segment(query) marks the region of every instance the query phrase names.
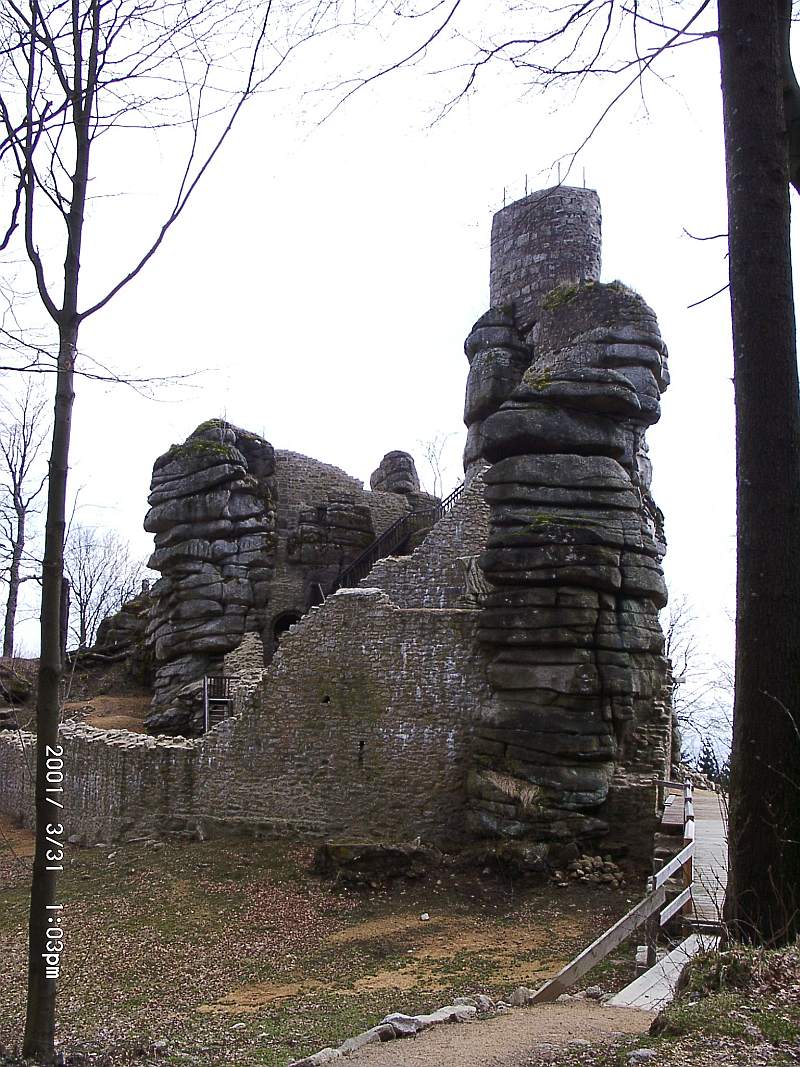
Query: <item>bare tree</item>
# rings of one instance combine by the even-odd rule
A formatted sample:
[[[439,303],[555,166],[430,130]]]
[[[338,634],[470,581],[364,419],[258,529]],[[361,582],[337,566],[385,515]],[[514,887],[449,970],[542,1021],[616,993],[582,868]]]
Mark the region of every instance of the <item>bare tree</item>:
[[[46,484],[46,471],[42,473],[43,450],[49,429],[45,398],[28,380],[18,398],[0,401],[0,579],[8,585],[3,632],[3,656],[9,657],[14,654],[14,639],[20,588],[26,582],[38,578],[39,566],[28,551],[31,518],[38,512],[38,504]]]
[[[90,527],[77,526],[70,529],[65,546],[64,569],[70,584],[70,630],[80,649],[89,648],[94,642],[100,622],[109,615],[119,610],[123,604],[139,592],[144,568],[142,562],[131,557],[129,544],[113,530],[102,532]]]
[[[270,0],[30,0],[23,6],[11,0],[0,9],[0,154],[11,195],[5,228],[0,227],[0,249],[8,246],[19,230],[41,305],[52,322],[58,345],[52,361],[49,346],[32,346],[27,366],[55,370],[55,400],[42,574],[41,641],[37,712],[36,816],[37,826],[29,928],[28,1002],[23,1054],[45,1061],[53,1059],[56,977],[46,966],[47,916],[53,912],[60,848],[54,848],[45,831],[55,812],[46,791],[47,761],[61,759],[58,741],[63,559],[67,476],[79,334],[83,322],[103,309],[146,267],[182,214],[248,99],[281,68],[296,45],[328,29],[340,16],[338,3],[300,1],[279,5]],[[115,278],[99,272],[104,287],[85,295],[82,268],[88,235],[99,232],[99,240],[109,240],[102,226],[101,197],[121,190],[101,181],[116,142],[135,155],[144,130],[169,128],[186,152],[159,224],[130,254],[129,265]],[[101,137],[106,151],[97,155]],[[159,192],[169,187],[161,178]]]
[[[441,498],[445,496],[444,487],[448,474],[444,454],[449,440],[456,435],[452,433],[437,433],[431,438],[417,442],[424,458],[429,468],[432,481],[430,491],[432,495]]]
[[[724,751],[729,747],[731,734],[733,691],[730,666],[709,656],[699,635],[700,624],[688,595],[670,590],[669,604],[662,613],[661,620],[665,636],[665,655],[671,662],[673,717],[681,739],[689,742],[691,748],[688,754],[695,755],[707,740],[719,749]]]

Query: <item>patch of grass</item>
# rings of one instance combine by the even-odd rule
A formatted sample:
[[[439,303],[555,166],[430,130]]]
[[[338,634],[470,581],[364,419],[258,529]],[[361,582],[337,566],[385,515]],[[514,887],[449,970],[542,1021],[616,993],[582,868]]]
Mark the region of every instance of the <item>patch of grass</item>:
[[[615,993],[621,990],[635,978],[635,965],[637,946],[637,939],[635,935],[628,939],[613,952],[598,964],[575,985],[575,991],[581,990],[594,986],[600,986],[605,993]]]
[[[800,1044],[800,944],[778,950],[766,950],[737,946],[725,951],[700,954],[686,967],[679,983],[679,995],[658,1017],[651,1030],[663,1039],[663,1048],[681,1047],[684,1042],[726,1041],[740,1050],[741,1063],[749,1063],[747,1048],[758,1044],[760,1056],[765,1046],[770,1046],[769,1059],[760,1061],[774,1064],[796,1062],[796,1052]],[[731,1057],[727,1062],[739,1062]]]
[[[581,287],[577,284],[561,284],[550,291],[542,298],[542,307],[544,310],[553,311],[571,301],[577,294]]]
[[[800,1013],[795,1013],[793,1017],[788,1014],[782,1014],[779,1008],[771,1012],[755,1010],[751,1012],[752,1019],[767,1040],[774,1044],[786,1043],[792,1045],[796,1048],[800,1048]]]
[[[348,1038],[377,1024],[385,1013],[375,997],[364,996],[346,1000],[302,1000],[292,1006],[286,1006],[271,1014],[250,1024],[255,1042],[253,1062],[269,1067],[283,1067],[290,1060],[313,1054],[323,1047],[335,1047]]]
[[[694,1002],[687,999],[676,1000],[667,1010],[668,1020],[661,1034],[672,1037],[698,1032],[708,1037],[731,1037],[748,1038],[748,1019],[745,1009],[746,1003],[742,996],[732,993],[722,993]]]

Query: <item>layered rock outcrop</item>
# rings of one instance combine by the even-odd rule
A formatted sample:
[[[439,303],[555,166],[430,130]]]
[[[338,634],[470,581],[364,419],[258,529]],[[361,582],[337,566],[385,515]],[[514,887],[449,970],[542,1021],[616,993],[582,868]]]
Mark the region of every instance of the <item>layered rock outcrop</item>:
[[[148,688],[153,684],[154,661],[152,648],[147,633],[154,602],[150,594],[150,581],[144,580],[139,593],[122,604],[119,610],[101,621],[98,627],[94,645],[88,649],[78,649],[67,654],[69,664],[79,664],[81,668],[103,667],[111,663],[124,662],[125,672],[133,681]]]
[[[98,627],[95,641],[92,651],[96,652],[127,651],[133,646],[143,643],[152,606],[149,581],[145,580],[142,584],[140,593],[123,603],[118,611],[102,620]]]
[[[145,529],[155,534],[155,551],[148,564],[163,575],[152,589],[153,603],[147,635],[155,660],[155,693],[148,725],[155,732],[195,734],[203,730],[202,676],[222,672],[224,655],[237,647],[245,633],[259,633],[268,664],[288,628],[335,589],[340,574],[402,516],[420,512],[421,518],[403,545],[387,544],[384,554],[412,550],[435,519],[437,500],[421,492],[412,456],[401,451],[388,453],[373,477],[374,491],[335,467],[290,451],[275,451],[265,439],[215,418],[200,426],[184,441],[155,462]]]
[[[370,478],[370,488],[374,491],[395,493],[403,495],[415,494],[420,492],[420,483],[413,457],[407,452],[396,450],[384,455],[378,467],[372,474]]]
[[[525,342],[515,323],[513,306],[509,305],[491,309],[476,322],[465,343],[465,350],[470,366],[466,389],[464,420],[468,429],[464,455],[465,475],[469,481],[485,463],[484,421],[509,398],[520,381],[531,360],[530,346]]]
[[[163,575],[150,590],[154,603],[147,632],[156,658],[155,697],[148,725],[153,730],[197,730],[201,723],[186,722],[186,709],[171,704],[172,699],[185,684],[221,668],[223,654],[238,646],[246,630],[258,631],[274,565],[274,449],[261,437],[215,419],[199,426],[182,445],[174,446],[155,462],[145,529],[155,535],[155,550],[147,565]]]
[[[298,509],[296,530],[289,535],[287,542],[287,558],[290,563],[326,568],[332,566],[338,570],[375,540],[375,529],[370,510],[365,504],[356,502],[352,497],[343,496],[317,505],[304,505]]]
[[[669,696],[658,611],[667,601],[660,561],[665,551],[662,518],[650,495],[650,466],[643,434],[660,417],[659,397],[668,384],[666,352],[653,312],[638,295],[618,283],[607,285],[576,279],[543,294],[536,307],[527,296],[520,324],[514,306],[494,309],[474,327],[467,346],[478,352],[487,328],[505,330],[502,350],[529,364],[514,387],[509,373],[493,395],[502,400],[492,412],[487,391],[478,449],[466,462],[488,462],[486,498],[490,506],[490,533],[480,564],[488,583],[479,634],[492,657],[488,673],[495,699],[477,732],[470,786],[470,825],[482,835],[555,841],[597,837],[608,829],[609,794],[648,780],[668,762]]]

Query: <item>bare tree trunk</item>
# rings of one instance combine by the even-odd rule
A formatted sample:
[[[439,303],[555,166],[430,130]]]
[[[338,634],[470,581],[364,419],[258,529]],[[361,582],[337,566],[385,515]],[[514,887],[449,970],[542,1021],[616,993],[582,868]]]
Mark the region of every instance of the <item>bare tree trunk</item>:
[[[21,564],[23,556],[25,543],[25,514],[18,515],[16,537],[13,545],[12,556],[9,573],[9,589],[4,621],[3,644],[3,657],[13,657],[14,643],[15,623],[21,577]]]
[[[729,215],[730,276],[734,343],[738,529],[736,671],[729,840],[730,870],[725,915],[736,938],[763,943],[785,943],[800,933],[800,584],[800,411],[789,234],[788,156],[782,96],[781,43],[786,4],[781,0],[719,0],[720,43]]]
[[[40,667],[38,679],[36,789],[36,839],[29,923],[29,958],[27,1014],[22,1055],[35,1058],[42,1063],[51,1063],[54,1057],[56,979],[47,976],[45,962],[48,926],[54,913],[50,908],[56,904],[56,882],[58,862],[48,841],[47,825],[63,823],[61,807],[63,793],[47,793],[47,758],[59,752],[59,689],[62,669],[61,608],[63,556],[66,510],[66,491],[73,398],[73,371],[77,347],[78,321],[74,319],[59,327],[60,342],[52,446],[49,469],[49,486],[42,582]]]

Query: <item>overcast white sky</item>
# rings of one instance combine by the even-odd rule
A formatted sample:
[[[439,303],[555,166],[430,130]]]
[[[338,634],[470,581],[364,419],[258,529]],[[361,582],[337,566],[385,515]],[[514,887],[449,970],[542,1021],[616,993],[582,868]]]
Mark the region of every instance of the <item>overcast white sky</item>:
[[[151,542],[141,529],[153,459],[207,418],[222,415],[273,442],[336,464],[366,481],[385,451],[398,448],[421,453],[417,442],[451,432],[453,483],[465,434],[461,419],[467,366],[461,345],[474,320],[488,308],[489,239],[492,214],[507,200],[552,182],[551,161],[580,142],[603,106],[599,82],[578,95],[540,99],[505,70],[487,76],[478,92],[433,126],[429,120],[447,91],[441,80],[412,69],[384,79],[355,97],[322,127],[314,123],[315,106],[298,122],[299,99],[287,92],[254,100],[202,189],[150,268],[82,331],[81,349],[118,369],[154,374],[201,371],[192,388],[170,388],[154,403],[123,388],[78,383],[70,483],[79,493],[79,521],[120,530],[144,556]],[[641,292],[656,311],[670,351],[672,386],[664,398],[662,422],[650,432],[655,497],[666,516],[669,550],[665,563],[669,584],[690,596],[701,616],[709,652],[730,658],[734,571],[734,487],[729,309],[726,294],[691,311],[686,307],[726,283],[724,241],[696,243],[682,233],[714,234],[726,231],[718,65],[715,42],[685,48],[673,63],[674,81],[648,86],[646,116],[640,98],[615,112],[583,152],[570,181],[596,187],[603,205],[604,279],[620,278]],[[111,205],[116,214],[87,248],[87,269],[108,278],[146,226],[152,197],[141,191]],[[144,157],[149,178],[168,175],[172,151],[165,135]],[[308,85],[320,56],[311,54],[299,71]],[[35,630],[28,624],[20,632],[27,649],[35,647]],[[130,160],[114,160],[126,174]]]

